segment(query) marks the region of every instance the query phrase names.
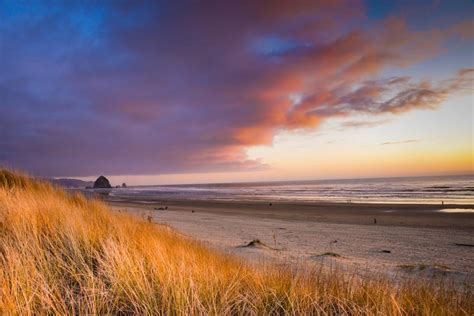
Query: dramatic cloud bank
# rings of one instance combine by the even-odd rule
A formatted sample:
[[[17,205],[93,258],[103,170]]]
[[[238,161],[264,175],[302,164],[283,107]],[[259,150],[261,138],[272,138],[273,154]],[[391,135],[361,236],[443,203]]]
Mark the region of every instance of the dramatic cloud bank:
[[[409,77],[383,77],[386,67],[406,67],[435,56],[454,43],[472,39],[473,20],[450,21],[441,27],[410,28],[402,17],[390,16],[377,19],[368,18],[363,3],[336,1],[226,1],[154,2],[144,3],[115,1],[101,4],[85,5],[55,2],[46,6],[20,5],[12,1],[0,6],[0,162],[44,176],[83,176],[99,174],[151,174],[181,172],[232,170],[260,167],[260,162],[246,159],[245,150],[250,145],[269,144],[278,130],[314,128],[324,119],[363,113],[376,116],[387,113],[397,115],[415,109],[435,109],[452,93],[472,87],[473,69],[463,69],[448,79],[418,81]]]

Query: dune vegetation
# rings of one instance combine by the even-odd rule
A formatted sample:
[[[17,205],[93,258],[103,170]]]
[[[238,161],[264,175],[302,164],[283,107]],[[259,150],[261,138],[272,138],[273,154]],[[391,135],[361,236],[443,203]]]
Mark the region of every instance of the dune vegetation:
[[[445,314],[474,315],[474,300],[470,289],[418,281],[406,281],[395,284],[384,278],[368,280],[335,271],[327,272],[320,270],[276,266],[269,264],[250,264],[238,258],[211,250],[167,227],[155,224],[131,215],[111,210],[102,202],[60,189],[48,183],[35,180],[7,170],[0,170],[0,314],[175,314],[345,314],[401,314],[440,315]]]

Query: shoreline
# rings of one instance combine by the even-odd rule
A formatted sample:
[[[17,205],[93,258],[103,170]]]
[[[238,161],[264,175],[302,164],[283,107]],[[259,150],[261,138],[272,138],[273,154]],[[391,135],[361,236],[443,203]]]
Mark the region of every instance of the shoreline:
[[[326,223],[370,225],[458,229],[474,231],[474,213],[462,212],[440,212],[444,209],[474,209],[474,205],[460,204],[452,204],[436,205],[432,204],[348,203],[322,202],[271,202],[249,201],[232,201],[161,199],[151,199],[141,196],[135,197],[102,197],[107,203],[116,207],[125,207],[140,208],[144,210],[153,210],[168,207],[167,211],[200,212],[211,214],[239,217],[244,216],[249,218],[268,219],[278,219],[288,221],[306,221],[318,223]]]

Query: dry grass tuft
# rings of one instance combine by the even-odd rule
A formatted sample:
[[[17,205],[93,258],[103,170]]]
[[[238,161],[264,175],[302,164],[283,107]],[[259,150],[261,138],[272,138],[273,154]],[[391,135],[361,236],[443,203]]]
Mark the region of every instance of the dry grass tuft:
[[[71,194],[43,182],[38,182],[8,171],[0,170],[0,314],[107,314],[111,313],[166,314],[342,314],[443,314],[470,315],[474,313],[474,301],[470,290],[460,291],[453,287],[419,283],[404,283],[396,286],[385,280],[362,280],[341,274],[280,268],[272,266],[251,266],[236,258],[211,251],[197,242],[185,238],[168,228],[152,224],[131,216],[111,211],[101,202],[87,199],[78,194]]]

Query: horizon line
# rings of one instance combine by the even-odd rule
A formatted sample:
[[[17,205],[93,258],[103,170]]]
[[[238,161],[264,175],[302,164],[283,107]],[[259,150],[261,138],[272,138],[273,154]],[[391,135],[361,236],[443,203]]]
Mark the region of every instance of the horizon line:
[[[328,181],[337,181],[360,180],[372,180],[393,179],[426,178],[449,177],[465,177],[474,176],[474,172],[467,173],[449,174],[427,175],[396,176],[381,176],[371,177],[349,178],[337,178],[303,179],[277,180],[249,181],[240,181],[218,182],[204,182],[198,183],[194,182],[169,184],[147,184],[127,185],[130,187],[139,187],[162,186],[182,186],[205,185],[239,184],[252,184],[275,183],[303,182]],[[71,179],[80,180],[86,182],[93,182],[96,180],[83,180],[78,177],[37,177],[40,178],[53,179],[57,180],[62,179]],[[108,177],[118,177],[113,175],[111,176],[105,176]]]

